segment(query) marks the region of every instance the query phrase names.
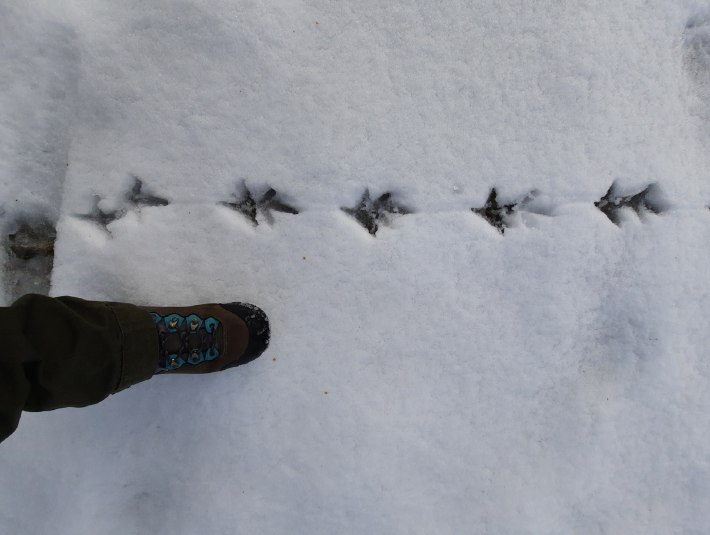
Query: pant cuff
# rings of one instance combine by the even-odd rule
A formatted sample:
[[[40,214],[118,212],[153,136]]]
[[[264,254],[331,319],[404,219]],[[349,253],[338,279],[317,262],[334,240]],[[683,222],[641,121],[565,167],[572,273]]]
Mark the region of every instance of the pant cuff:
[[[116,317],[121,334],[122,342],[122,362],[119,382],[115,391],[117,392],[127,388],[134,384],[144,381],[152,377],[156,369],[158,361],[159,345],[157,330],[149,313],[143,309],[136,306],[124,303],[107,303]]]

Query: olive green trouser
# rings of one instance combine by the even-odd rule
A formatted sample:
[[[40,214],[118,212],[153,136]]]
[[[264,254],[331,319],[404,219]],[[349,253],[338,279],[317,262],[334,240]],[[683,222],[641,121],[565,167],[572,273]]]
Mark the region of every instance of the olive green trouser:
[[[81,407],[99,402],[111,394],[151,377],[157,365],[158,339],[154,323],[147,312],[133,305],[121,303],[87,301],[71,297],[51,298],[39,295],[26,295],[9,307],[0,307],[0,443],[16,429],[22,411],[45,411],[65,407]]]

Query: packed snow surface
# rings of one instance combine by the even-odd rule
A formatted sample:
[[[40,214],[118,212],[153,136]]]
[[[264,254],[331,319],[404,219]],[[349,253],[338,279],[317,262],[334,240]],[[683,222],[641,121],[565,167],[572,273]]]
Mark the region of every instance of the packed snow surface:
[[[4,242],[22,220],[56,225],[54,265],[46,284],[50,294],[160,305],[243,300],[262,306],[272,320],[272,344],[262,358],[247,366],[208,376],[156,377],[92,407],[24,415],[18,431],[0,446],[0,532],[22,534],[412,533],[431,534],[705,533],[710,525],[710,287],[710,3],[689,0],[499,1],[150,0],[0,0],[0,206]],[[4,305],[16,298],[24,268],[2,247]]]

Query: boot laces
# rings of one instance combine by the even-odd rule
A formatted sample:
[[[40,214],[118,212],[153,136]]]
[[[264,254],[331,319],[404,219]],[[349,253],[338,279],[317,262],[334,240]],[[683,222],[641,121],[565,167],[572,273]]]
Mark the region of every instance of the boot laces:
[[[175,370],[186,365],[197,365],[203,362],[215,360],[220,355],[217,333],[220,321],[212,317],[204,318],[195,314],[184,316],[177,314],[161,315],[152,311],[151,314],[158,330],[159,342],[159,359],[157,372]]]

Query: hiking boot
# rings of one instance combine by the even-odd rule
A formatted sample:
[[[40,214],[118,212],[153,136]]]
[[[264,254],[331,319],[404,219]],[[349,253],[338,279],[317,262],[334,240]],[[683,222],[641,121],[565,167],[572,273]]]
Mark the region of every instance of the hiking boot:
[[[254,305],[242,303],[230,303],[228,304],[206,304],[187,307],[141,307],[150,313],[156,325],[159,339],[159,357],[155,373],[206,373],[220,371],[252,361],[262,354],[269,344],[270,332],[269,322],[265,313]]]

